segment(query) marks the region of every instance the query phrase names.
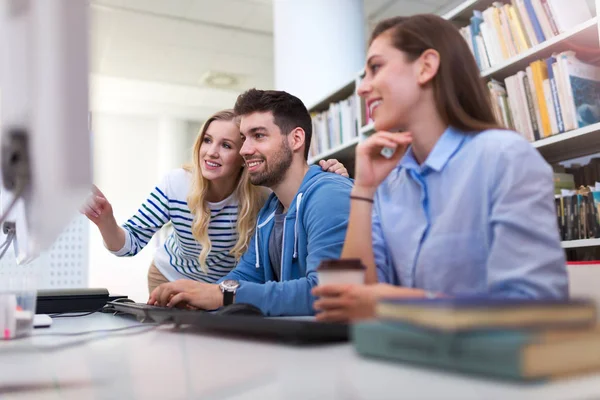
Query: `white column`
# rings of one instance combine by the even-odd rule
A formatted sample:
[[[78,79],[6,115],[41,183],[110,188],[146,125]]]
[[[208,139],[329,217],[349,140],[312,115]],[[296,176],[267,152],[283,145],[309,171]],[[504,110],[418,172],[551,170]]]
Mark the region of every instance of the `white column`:
[[[366,45],[363,0],[274,0],[274,37],[275,85],[278,90],[285,90],[299,97],[308,107],[355,78],[364,65]]]
[[[159,119],[158,128],[158,151],[159,157],[158,170],[160,178],[171,169],[180,167],[185,163],[189,161],[190,155],[190,144],[188,144],[187,122],[185,120],[164,116]]]

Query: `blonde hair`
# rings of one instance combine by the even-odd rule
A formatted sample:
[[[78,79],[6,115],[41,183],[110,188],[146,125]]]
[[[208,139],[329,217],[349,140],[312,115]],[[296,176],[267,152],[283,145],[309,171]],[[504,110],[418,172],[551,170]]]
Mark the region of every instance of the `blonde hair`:
[[[195,141],[192,152],[193,162],[183,168],[192,174],[192,183],[187,199],[188,206],[193,217],[192,228],[192,234],[202,247],[198,258],[201,268],[204,272],[208,271],[206,260],[212,246],[208,233],[208,227],[211,217],[211,213],[206,198],[210,182],[202,174],[199,158],[199,152],[209,125],[214,121],[230,121],[239,126],[239,120],[232,110],[223,110],[212,115],[203,125]],[[244,254],[253,235],[258,214],[266,199],[267,194],[265,190],[250,183],[246,167],[241,169],[237,178],[237,183],[234,194],[239,204],[236,229],[238,236],[237,242],[230,252],[237,261]]]

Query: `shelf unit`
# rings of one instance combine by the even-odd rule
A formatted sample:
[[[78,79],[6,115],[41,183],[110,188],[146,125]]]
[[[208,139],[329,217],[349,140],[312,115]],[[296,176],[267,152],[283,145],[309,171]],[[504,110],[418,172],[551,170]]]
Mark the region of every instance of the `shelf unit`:
[[[584,239],[578,240],[562,241],[561,243],[563,248],[568,249],[587,247],[591,247],[600,246],[600,239],[596,238],[592,239]]]
[[[356,146],[360,141],[360,137],[354,137],[351,141],[332,148],[327,151],[321,153],[317,156],[308,160],[309,164],[313,164],[321,160],[335,158],[343,162],[346,160],[350,160],[353,158],[354,150]],[[349,167],[346,162],[346,167]]]
[[[573,45],[599,48],[598,22],[598,18],[596,17],[579,25],[567,32],[563,33],[543,42],[516,56],[509,59],[497,66],[482,71],[481,76],[487,80],[493,78],[500,80],[515,74],[537,59],[543,59],[548,57],[552,54],[567,50]]]
[[[502,80],[526,68],[532,61],[548,57],[554,53],[564,51],[574,46],[600,48],[600,20],[598,15],[568,31],[560,34],[521,53],[502,63],[481,72],[481,77],[486,80],[493,79]],[[558,134],[531,143],[549,163],[554,163],[600,152],[600,123]],[[372,122],[365,125],[362,120],[362,108],[357,100],[358,110],[359,137],[323,153],[309,160],[313,163],[325,158],[337,158],[341,160],[349,167],[353,167],[353,156],[356,145],[365,137],[374,132],[374,126]],[[467,0],[441,16],[455,23],[459,26],[464,26],[468,24],[474,10],[482,11],[491,6],[496,0]],[[335,91],[324,100],[314,105],[310,110],[325,109],[329,101],[348,97],[360,83],[363,74],[361,70],[354,81]],[[563,248],[571,248],[600,246],[600,239],[585,239],[563,242]],[[600,12],[600,0],[596,0],[596,13]]]
[[[550,164],[595,153],[600,151],[600,123],[596,123],[585,127],[555,135],[533,142],[532,143]]]
[[[354,165],[353,161],[354,157],[354,150],[360,139],[360,132],[359,136],[339,145],[322,152],[315,156],[308,159],[309,165],[326,159],[335,158],[344,163],[351,175],[353,174]],[[357,75],[355,78],[345,84],[340,88],[308,108],[310,113],[321,112],[328,110],[330,103],[342,101],[353,95],[357,105],[359,99],[356,93],[356,89],[359,78]],[[314,136],[311,140],[315,140]]]

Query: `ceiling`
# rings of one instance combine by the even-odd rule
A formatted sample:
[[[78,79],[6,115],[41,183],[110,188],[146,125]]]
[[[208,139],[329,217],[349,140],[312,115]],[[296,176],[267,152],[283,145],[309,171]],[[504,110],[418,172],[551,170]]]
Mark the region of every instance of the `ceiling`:
[[[272,0],[91,0],[91,38],[91,70],[97,82],[92,88],[98,88],[100,81],[109,79],[114,87],[116,81],[135,81],[138,86],[144,83],[162,84],[180,90],[183,85],[189,90],[195,90],[197,99],[206,108],[201,112],[205,114],[231,105],[238,93],[250,87],[273,88],[273,41]],[[394,15],[444,11],[462,0],[363,0],[368,23]],[[210,73],[225,74],[236,80],[223,87],[211,85],[205,78]],[[163,101],[170,102],[167,95]]]

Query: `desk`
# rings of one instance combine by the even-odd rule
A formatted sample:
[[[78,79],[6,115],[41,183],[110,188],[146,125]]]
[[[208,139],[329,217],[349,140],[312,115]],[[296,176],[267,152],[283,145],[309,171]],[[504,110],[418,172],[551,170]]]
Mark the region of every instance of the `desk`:
[[[479,399],[600,399],[600,374],[547,384],[523,385],[477,378],[362,358],[355,354],[350,343],[315,347],[301,347],[215,336],[187,331],[177,331],[169,326],[157,327],[149,331],[147,326],[114,333],[99,333],[83,337],[41,336],[46,334],[117,328],[140,324],[129,318],[97,313],[86,317],[55,319],[52,328],[36,330],[33,337],[0,344],[0,399],[236,399],[324,399]],[[39,347],[64,345],[88,337],[98,337],[102,339],[58,350],[40,350]]]

